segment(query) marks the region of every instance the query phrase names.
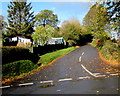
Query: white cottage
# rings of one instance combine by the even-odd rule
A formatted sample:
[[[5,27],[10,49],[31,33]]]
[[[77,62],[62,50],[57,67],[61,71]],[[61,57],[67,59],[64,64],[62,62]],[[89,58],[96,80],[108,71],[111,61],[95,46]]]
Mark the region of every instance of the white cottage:
[[[13,36],[12,41],[16,42],[14,41],[18,41],[18,43],[21,42],[26,43],[31,42],[31,40],[23,37],[14,37]]]
[[[59,44],[64,44],[65,42],[64,38],[62,37],[58,37],[60,38],[52,38],[48,40],[48,45],[52,45]]]

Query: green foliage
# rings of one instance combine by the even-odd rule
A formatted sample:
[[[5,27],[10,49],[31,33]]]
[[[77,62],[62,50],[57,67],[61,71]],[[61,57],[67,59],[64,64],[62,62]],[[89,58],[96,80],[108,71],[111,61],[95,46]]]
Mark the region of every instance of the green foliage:
[[[33,40],[38,40],[41,45],[43,45],[47,44],[47,42],[51,37],[54,32],[54,28],[47,25],[46,26],[46,27],[41,26],[37,26],[35,31],[32,35]]]
[[[2,64],[4,64],[16,61],[21,60],[30,60],[34,62],[35,64],[39,58],[38,57],[38,56],[32,53],[30,53],[29,49],[23,47],[9,46],[6,46],[2,47]]]
[[[37,26],[41,26],[45,27],[47,25],[54,27],[56,27],[58,23],[58,16],[57,15],[52,12],[54,11],[48,10],[43,10],[41,11],[40,12],[40,13],[36,15],[36,24]]]
[[[36,68],[37,68],[37,65],[36,65],[32,62],[29,60],[22,60],[18,61],[6,64],[2,66],[2,71],[3,79],[6,78],[15,77],[13,76],[18,76],[23,73],[27,73]]]
[[[58,38],[56,37],[62,37],[60,30],[60,27],[56,27],[55,29],[54,27],[54,33],[52,35],[52,37]]]
[[[107,59],[108,60],[114,60],[118,62],[118,61],[120,58],[119,59],[120,55],[119,57],[120,51],[119,52],[120,44],[116,42],[114,42],[110,40],[103,41],[99,39],[93,39],[92,44],[92,45],[98,49],[98,51],[99,49],[103,57]],[[98,42],[97,44],[98,40],[100,40],[100,45]]]
[[[21,36],[30,37],[32,32],[33,32],[33,28],[32,28],[34,25],[35,20],[33,19],[35,18],[33,14],[35,12],[30,12],[32,8],[31,5],[31,3],[27,4],[27,1],[26,0],[22,0],[24,1],[22,2],[18,0],[13,0],[13,2],[12,0],[8,6],[8,21],[9,25],[8,30],[9,30],[7,34],[10,36]]]
[[[93,39],[92,44],[93,46],[99,49],[101,49],[104,45],[106,41],[110,39],[110,37],[109,39],[106,35],[106,37],[104,36],[98,39]]]
[[[4,16],[0,15],[0,46],[2,46],[2,41],[4,41],[6,37],[6,30],[7,24],[4,20]]]
[[[31,42],[23,43],[24,42],[20,42],[16,45],[19,47],[27,48],[31,47]]]
[[[67,42],[70,42],[70,44],[76,44],[79,39],[79,37],[81,33],[82,28],[81,27],[80,23],[77,19],[73,18],[72,19],[68,21],[64,21],[60,30],[61,34]]]
[[[0,15],[0,30],[4,31],[3,30],[5,27],[6,29],[7,24],[4,20],[4,16]]]
[[[110,18],[109,19],[111,25],[113,30],[116,30],[114,31],[120,32],[120,26],[119,28],[120,24],[119,22],[120,20],[120,1],[113,2],[112,0],[107,1],[109,2],[102,3],[106,5],[109,15]]]
[[[120,52],[119,49],[120,45],[117,43],[113,43],[113,42],[109,40],[109,41],[106,42],[100,51],[103,57],[104,57],[109,60],[114,60],[118,62],[119,58],[120,60],[119,56]]]
[[[92,33],[94,37],[98,39],[105,36],[105,37],[109,35],[108,34],[105,29],[106,27],[107,25],[108,27],[108,18],[109,20],[107,10],[105,7],[104,8],[102,4],[97,4],[97,3],[93,5],[90,9],[86,16],[85,15],[83,23],[84,25],[87,29],[87,31]]]
[[[40,60],[37,62],[40,63],[45,64],[46,65],[51,62],[55,59],[61,56],[62,56],[67,53],[75,49],[74,47],[69,47],[71,48],[68,48],[60,50],[54,52],[48,53],[44,55],[40,56]]]

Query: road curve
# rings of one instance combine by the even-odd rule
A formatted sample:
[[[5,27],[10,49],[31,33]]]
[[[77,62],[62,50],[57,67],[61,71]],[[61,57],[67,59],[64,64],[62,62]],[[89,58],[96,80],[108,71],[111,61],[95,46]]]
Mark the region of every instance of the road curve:
[[[119,76],[116,76],[115,72],[116,69],[112,69],[110,66],[104,62],[99,58],[98,52],[95,48],[90,45],[86,45],[84,46],[76,49],[70,53],[63,57],[58,60],[50,66],[49,66],[44,69],[43,69],[35,74],[34,74],[23,79],[19,80],[12,84],[15,84],[15,87],[13,87],[3,88],[2,93],[5,94],[117,94],[119,89],[118,86],[118,80]],[[106,68],[111,68],[111,70],[106,70],[110,72],[107,72],[105,70]],[[42,86],[47,86],[46,88],[42,88]],[[111,74],[115,74],[114,76],[111,76]]]

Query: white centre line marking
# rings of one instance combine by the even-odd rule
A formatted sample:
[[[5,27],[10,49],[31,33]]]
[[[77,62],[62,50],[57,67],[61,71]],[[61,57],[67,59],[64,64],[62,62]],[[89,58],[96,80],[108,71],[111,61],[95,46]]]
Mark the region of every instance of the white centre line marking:
[[[1,87],[0,88],[7,88],[11,86],[3,86]]]
[[[84,55],[84,52],[82,52],[82,55]]]
[[[68,78],[64,79],[60,79],[57,81],[61,82],[59,81],[65,81],[72,80],[72,78]]]
[[[53,80],[48,80],[50,81],[40,81],[40,83],[53,83]]]
[[[81,55],[79,58],[79,62],[83,61],[82,60]]]
[[[33,83],[22,83],[24,84],[19,84],[19,86],[28,85],[33,85]]]

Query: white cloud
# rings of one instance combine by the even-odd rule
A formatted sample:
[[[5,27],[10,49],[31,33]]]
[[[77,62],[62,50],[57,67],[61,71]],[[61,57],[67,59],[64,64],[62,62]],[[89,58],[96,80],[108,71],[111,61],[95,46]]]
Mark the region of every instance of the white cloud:
[[[53,8],[50,10],[55,10],[57,8]]]

